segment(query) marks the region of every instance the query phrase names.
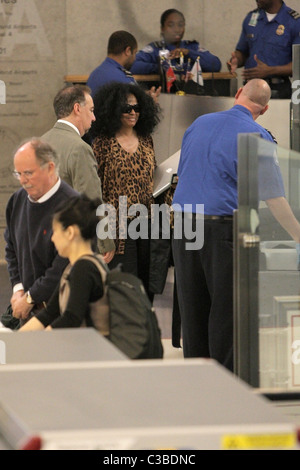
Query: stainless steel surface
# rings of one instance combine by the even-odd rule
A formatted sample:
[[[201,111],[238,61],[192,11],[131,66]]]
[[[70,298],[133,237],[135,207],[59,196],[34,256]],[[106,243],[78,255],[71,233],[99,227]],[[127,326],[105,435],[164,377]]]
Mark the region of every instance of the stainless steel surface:
[[[277,448],[296,448],[296,427],[264,399],[253,394],[252,389],[221,366],[211,360],[191,359],[183,361],[131,361],[76,364],[20,365],[10,366],[0,370],[0,402],[5,412],[10,409],[12,425],[17,419],[27,436],[36,435],[41,437],[44,449],[182,449]],[[0,419],[0,433],[4,429]],[[15,445],[20,441],[19,433]],[[6,421],[8,415],[4,413]]]
[[[157,162],[160,163],[181,148],[182,139],[185,131],[192,123],[195,119],[201,115],[213,112],[227,110],[234,104],[234,97],[223,97],[184,95],[183,96],[165,93],[160,95],[159,102],[162,109],[162,119],[157,129],[154,134],[154,140]],[[271,100],[269,104],[269,109],[264,115],[259,117],[257,121],[261,125],[271,131],[276,138],[279,145],[286,149],[290,149],[290,100]]]
[[[5,345],[5,364],[2,366],[0,360],[0,372],[10,365],[15,364],[38,364],[67,362],[104,361],[129,360],[126,356],[111,343],[93,328],[74,328],[70,329],[57,329],[50,331],[20,332],[1,332],[0,328],[0,341],[2,346]]]
[[[235,286],[234,294],[235,298],[234,305],[234,342],[235,346],[234,355],[234,370],[238,376],[253,387],[257,387],[259,380],[258,368],[259,364],[258,327],[258,279],[257,275],[258,267],[258,253],[259,247],[257,230],[257,208],[258,204],[257,179],[258,164],[257,151],[257,140],[252,134],[240,134],[238,138],[238,210],[235,216],[234,248]]]
[[[165,93],[160,95],[159,101],[162,111],[162,119],[154,135],[154,142],[157,162],[160,163],[180,149],[183,135],[186,130],[198,116],[211,112],[223,110],[230,108],[233,103],[233,98],[227,97],[213,97],[207,96],[183,95],[183,96]]]
[[[240,239],[242,240],[242,244],[243,248],[251,248],[257,246],[259,246],[260,238],[258,235],[249,233],[245,233],[247,234],[240,234]]]

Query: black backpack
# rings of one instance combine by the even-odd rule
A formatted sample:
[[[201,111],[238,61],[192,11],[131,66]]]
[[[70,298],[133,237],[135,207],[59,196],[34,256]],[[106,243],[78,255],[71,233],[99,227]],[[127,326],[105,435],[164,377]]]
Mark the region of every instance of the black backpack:
[[[90,305],[90,316],[93,326],[103,334],[118,348],[127,356],[131,359],[154,359],[163,357],[163,348],[161,340],[161,332],[159,328],[157,318],[154,310],[144,288],[142,281],[131,273],[123,272],[121,265],[111,270],[107,266],[98,255],[85,255],[81,258],[86,258],[93,262],[98,268],[101,274],[104,286],[104,295],[102,298]],[[67,267],[62,279],[60,292],[66,293],[69,289],[65,289],[68,276]],[[67,301],[65,297],[64,302]]]

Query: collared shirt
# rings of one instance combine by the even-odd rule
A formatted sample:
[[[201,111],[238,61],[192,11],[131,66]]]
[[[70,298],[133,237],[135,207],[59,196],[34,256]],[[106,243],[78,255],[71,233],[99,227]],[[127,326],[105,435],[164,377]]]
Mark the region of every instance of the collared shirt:
[[[230,110],[207,114],[197,118],[184,134],[178,170],[178,181],[173,200],[173,207],[175,211],[194,212],[202,212],[198,205],[204,204],[204,213],[208,215],[216,215],[221,216],[232,215],[234,210],[238,208],[238,197],[237,190],[238,174],[237,170],[238,162],[238,133],[255,133],[260,135],[263,139],[274,142],[270,134],[261,126],[255,122],[249,110],[242,105],[235,105]],[[285,194],[279,166],[272,153],[271,158],[267,155],[261,159],[259,171],[259,199],[264,200],[276,197],[281,197]]]
[[[41,197],[37,200],[34,200],[28,195],[29,200],[34,203],[42,203],[46,201],[56,193],[59,188],[61,183],[61,180],[58,176],[58,180],[52,188]]]
[[[293,10],[284,3],[275,17],[269,22],[265,10],[259,9],[249,12],[243,22],[242,31],[236,49],[242,52],[247,58],[245,64],[245,68],[252,68],[258,66],[253,56],[256,54],[258,59],[270,66],[286,65],[292,61],[292,52],[294,44],[300,44],[300,16],[295,12],[293,17],[289,12]]]
[[[106,57],[106,58],[90,75],[87,82],[87,86],[91,87],[92,93],[93,97],[99,87],[111,82],[119,82],[124,83],[137,84],[132,74],[116,61],[110,57]]]
[[[77,127],[73,124],[68,121],[62,119],[58,119],[57,122],[63,123],[70,126],[71,127],[80,135],[80,133]]]

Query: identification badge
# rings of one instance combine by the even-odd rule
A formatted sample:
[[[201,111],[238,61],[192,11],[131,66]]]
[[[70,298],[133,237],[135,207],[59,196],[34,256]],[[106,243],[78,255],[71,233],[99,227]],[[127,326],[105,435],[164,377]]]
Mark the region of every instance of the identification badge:
[[[248,25],[251,26],[255,27],[256,26],[259,15],[259,12],[253,12],[249,22]]]
[[[283,25],[279,25],[276,31],[276,34],[279,35],[283,35],[285,31],[285,26]]]

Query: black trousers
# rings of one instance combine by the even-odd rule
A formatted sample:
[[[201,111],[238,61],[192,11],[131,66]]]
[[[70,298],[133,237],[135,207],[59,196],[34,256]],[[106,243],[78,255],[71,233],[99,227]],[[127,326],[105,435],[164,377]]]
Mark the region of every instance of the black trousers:
[[[151,302],[153,302],[154,294],[150,292],[148,287],[149,285],[150,257],[150,239],[139,239],[133,240],[128,237],[125,241],[125,249],[124,254],[116,254],[108,266],[111,269],[115,267],[120,263],[123,265],[123,270],[133,274],[143,281],[144,286],[149,298]]]
[[[269,83],[271,90],[271,98],[274,99],[290,99],[292,94],[292,90],[291,83],[289,79],[285,80],[283,80],[282,83],[275,84]]]
[[[176,277],[177,293],[182,326],[183,357],[208,357],[213,358],[229,370],[233,371],[233,224],[231,220],[204,220],[204,244],[201,249],[193,250],[186,250],[186,242],[192,242],[184,237],[184,231],[181,239],[173,239],[173,254]]]

